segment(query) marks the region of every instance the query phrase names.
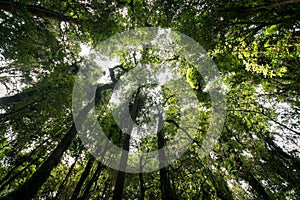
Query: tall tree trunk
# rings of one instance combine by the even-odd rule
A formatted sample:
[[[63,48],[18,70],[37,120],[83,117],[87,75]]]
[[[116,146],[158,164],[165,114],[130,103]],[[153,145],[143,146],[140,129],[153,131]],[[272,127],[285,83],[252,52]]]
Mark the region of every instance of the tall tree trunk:
[[[248,182],[253,189],[253,190],[257,192],[258,196],[262,199],[267,200],[272,199],[268,193],[262,185],[255,177],[253,174],[252,170],[249,168],[239,156],[235,156],[235,160],[238,166],[241,167],[239,174],[241,178]],[[233,148],[230,144],[228,148],[233,149]],[[229,131],[231,130],[227,127],[225,128]]]
[[[209,176],[209,178],[213,184],[216,190],[217,195],[220,199],[225,200],[233,200],[234,198],[231,191],[230,190],[227,183],[224,179],[221,174],[217,173],[215,173],[209,168],[211,167],[205,167],[207,172]]]
[[[37,193],[42,186],[47,180],[51,172],[59,163],[63,154],[70,146],[77,133],[75,123],[73,122],[71,127],[58,145],[50,155],[37,170],[26,182],[17,189],[11,192],[5,196],[0,198],[0,200],[13,200],[17,199],[28,200],[32,199]],[[75,121],[83,121],[86,117],[91,109],[95,104],[95,102],[91,102],[81,110],[77,117]],[[109,89],[112,87],[110,84],[106,84],[96,89],[96,97],[100,97],[99,96],[103,90]],[[7,101],[1,98],[1,103],[8,103],[8,104],[20,101],[20,99],[25,98],[23,96],[15,98],[7,100]]]
[[[265,200],[269,200],[272,199],[268,194],[264,187],[262,186],[260,182],[256,179],[251,171],[248,171],[248,173],[243,173],[241,177],[245,179],[257,193],[261,198],[261,199]]]
[[[300,170],[300,159],[296,157],[294,157],[285,152],[275,143],[273,138],[269,136],[267,136],[265,140],[265,141],[271,149],[270,152],[272,154],[278,154],[276,155],[286,160],[287,163],[290,163],[292,168],[298,170]]]
[[[26,200],[30,200],[36,195],[38,191],[47,180],[50,175],[51,171],[58,165],[62,156],[64,152],[68,149],[76,135],[77,131],[76,130],[74,122],[71,127],[67,133],[58,145],[50,155],[44,162],[30,178],[22,185],[17,189],[13,191],[7,195],[1,198],[0,199],[1,200],[14,200],[19,199]]]
[[[160,151],[159,152],[159,156],[160,174],[160,184],[161,196],[162,200],[172,200],[176,199],[175,195],[172,191],[170,181],[168,177],[167,168],[165,167],[163,167],[164,162],[166,162],[165,152],[162,150]],[[164,131],[162,128],[162,130],[157,132],[158,141],[158,149],[162,149],[165,145],[164,136]],[[163,118],[162,113],[159,113],[158,116],[159,120],[158,125],[158,130],[160,130],[163,125]]]
[[[140,185],[139,183],[140,191],[140,195],[139,199],[141,200],[144,200],[145,194],[145,190],[146,190],[145,188],[143,176],[143,173],[139,173],[139,179]],[[142,164],[142,160],[140,160],[140,167],[141,171],[143,167]]]
[[[92,177],[88,182],[85,187],[85,189],[83,195],[79,198],[77,198],[82,200],[87,199],[91,186],[92,188],[93,183],[95,183],[101,172],[104,167],[104,165],[100,162],[98,162],[97,167]]]
[[[76,164],[81,153],[81,149],[80,151],[77,155],[74,162],[71,166],[66,176],[62,182],[59,187],[56,195],[55,196],[55,200],[59,199],[59,198],[61,195],[65,187],[66,182],[68,181]]]
[[[3,186],[1,185],[6,184],[6,183],[9,179],[15,170],[16,170],[20,167],[27,161],[29,166],[37,159],[33,159],[32,156],[36,153],[37,149],[39,149],[42,145],[41,143],[39,146],[32,151],[31,151],[29,155],[26,155],[18,158],[13,164],[13,169],[12,167],[0,181],[0,190],[0,191],[3,189],[1,189]]]
[[[265,189],[261,184],[255,177],[251,171],[251,169],[248,169],[245,165],[241,159],[242,158],[236,157],[237,164],[238,163],[241,167],[242,169],[240,174],[242,179],[246,180],[257,193],[261,198],[261,199],[268,200],[272,199],[269,195]]]
[[[125,178],[126,173],[125,172],[127,165],[128,155],[130,143],[130,136],[133,128],[133,124],[131,123],[129,123],[129,128],[128,126],[127,132],[124,137],[123,144],[123,149],[124,151],[121,156],[121,159],[118,172],[113,195],[113,200],[122,200],[124,186]],[[140,91],[140,89],[139,87],[136,93],[133,105],[131,111],[130,110],[131,117],[134,121],[136,119],[138,110],[138,103]]]
[[[0,187],[0,191],[4,190],[6,186],[7,186],[11,183],[20,175],[30,167],[34,164],[37,166],[40,164],[39,157],[36,158],[28,163],[28,165],[21,170],[17,172],[13,175],[6,179],[4,183],[2,183]]]
[[[6,106],[16,103],[23,101],[29,98],[33,98],[31,97],[36,93],[38,92],[34,90],[27,90],[29,91],[24,91],[19,93],[12,96],[2,97],[0,99],[0,105],[4,105]]]
[[[124,184],[125,180],[125,175],[126,175],[125,171],[120,171],[122,170],[118,171],[117,177],[114,190],[113,196],[113,200],[122,200]],[[126,134],[125,135],[123,143],[123,150],[127,151],[123,153],[122,152],[121,159],[119,169],[123,169],[125,170],[127,165],[128,155],[130,139],[130,135]]]
[[[78,182],[72,195],[71,200],[76,200],[78,197],[84,183],[90,173],[92,167],[95,160],[95,158],[94,157],[90,157],[82,174],[81,175],[81,176]]]
[[[85,187],[83,195],[78,198],[78,200],[79,200],[83,199],[81,200],[87,199],[87,198],[89,194],[91,186],[92,188],[93,183],[97,183],[97,180],[100,175],[101,172],[104,167],[105,169],[105,165],[104,165],[100,162],[98,161],[96,169],[93,175],[89,181],[87,183]],[[103,158],[106,153],[106,152],[109,148],[108,145],[109,147],[109,143],[107,140],[106,145],[104,149],[106,150],[102,152],[101,159],[103,159]]]

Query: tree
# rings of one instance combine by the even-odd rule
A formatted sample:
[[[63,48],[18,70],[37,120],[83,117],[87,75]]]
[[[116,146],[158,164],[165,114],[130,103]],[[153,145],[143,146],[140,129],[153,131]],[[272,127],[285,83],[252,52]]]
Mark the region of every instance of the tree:
[[[300,72],[298,67],[300,62],[299,27],[300,0],[268,1],[214,1],[210,0],[148,1],[135,0],[79,1],[16,1],[0,0],[0,83],[7,88],[7,96],[0,98],[0,199],[191,199],[299,199],[299,162],[300,108],[299,100]],[[205,157],[199,157],[204,139],[207,134],[212,110],[211,99],[206,89],[208,83],[182,55],[153,48],[147,44],[143,44],[143,48],[135,51],[128,49],[117,55],[120,62],[98,73],[107,80],[97,85],[95,102],[88,102],[80,117],[86,116],[91,107],[95,106],[99,123],[107,136],[114,144],[126,150],[150,152],[168,146],[178,130],[184,135],[187,129],[192,130],[194,137],[192,143],[181,157],[164,167],[165,158],[173,151],[167,148],[159,154],[160,169],[154,172],[133,174],[125,172],[129,155],[124,153],[122,162],[123,172],[106,167],[107,160],[102,163],[96,160],[80,141],[72,116],[72,94],[75,77],[86,61],[86,57],[80,55],[81,47],[85,45],[96,49],[101,42],[117,33],[134,28],[147,26],[167,27],[190,36],[205,48],[220,70],[227,99],[226,121],[217,144]],[[139,125],[149,123],[156,106],[165,107],[168,114],[156,113],[158,118],[157,131],[140,139],[132,133],[132,127],[127,127],[130,134],[126,134],[116,123],[112,112],[107,105],[116,83],[132,70],[150,63],[156,71],[161,66],[171,66],[183,78],[194,93],[201,111],[197,117],[199,123],[185,128],[180,122],[180,104],[172,89],[163,86],[159,95],[151,90],[154,85],[145,85],[134,92],[136,98],[132,97],[130,107],[132,120]],[[144,167],[143,160],[139,160],[140,168]]]

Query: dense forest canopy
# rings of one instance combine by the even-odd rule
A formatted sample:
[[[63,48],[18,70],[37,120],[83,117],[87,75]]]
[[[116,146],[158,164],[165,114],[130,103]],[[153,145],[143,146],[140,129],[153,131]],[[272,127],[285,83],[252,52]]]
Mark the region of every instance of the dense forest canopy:
[[[0,0],[0,86],[6,90],[0,99],[0,200],[31,199],[164,199],[300,199],[300,67],[300,0],[291,0],[246,1],[242,0],[219,1],[213,0],[173,0],[169,1],[141,0],[66,0],[62,1]],[[210,122],[214,115],[214,101],[207,88],[212,87],[194,63],[190,62],[180,51],[164,51],[138,40],[125,41],[134,44],[140,43],[141,48],[133,50],[125,48],[114,54],[118,59],[113,62],[99,63],[92,61],[93,53],[106,41],[117,34],[131,30],[141,30],[145,27],[155,27],[185,34],[204,48],[206,57],[215,63],[222,83],[220,91],[225,95],[226,103],[224,121],[216,142],[209,151],[203,154],[203,149],[207,144]],[[144,78],[142,73],[137,77],[131,72],[151,64],[154,70],[170,69],[182,79],[182,84],[161,86],[159,92],[152,83],[135,87],[127,103],[128,116],[118,123],[115,118],[118,114],[109,103],[118,81],[131,82]],[[124,150],[120,164],[124,170],[115,170],[108,164],[113,158],[106,155],[104,151],[96,157],[82,138],[76,122],[78,113],[74,113],[74,101],[82,103],[81,118],[87,117],[92,107],[96,121],[112,144]],[[159,168],[146,172],[127,173],[125,169],[131,158],[127,152],[151,152],[169,146],[157,154]],[[92,98],[81,102],[73,91],[89,91],[82,83],[86,66],[95,66],[98,70],[90,74],[88,81],[93,83],[94,91]],[[176,150],[176,145],[168,146],[177,136],[177,132],[192,140],[184,153],[169,163],[165,163],[168,155]],[[158,123],[151,135],[140,135],[134,132],[134,126],[126,120],[130,119],[139,125],[150,123],[154,114]],[[198,107],[196,115],[190,115],[182,109],[180,96],[187,96],[189,90]],[[173,37],[180,44],[180,37]],[[90,125],[88,120],[82,127]],[[106,145],[104,150],[111,150]],[[185,125],[181,119],[186,119]]]

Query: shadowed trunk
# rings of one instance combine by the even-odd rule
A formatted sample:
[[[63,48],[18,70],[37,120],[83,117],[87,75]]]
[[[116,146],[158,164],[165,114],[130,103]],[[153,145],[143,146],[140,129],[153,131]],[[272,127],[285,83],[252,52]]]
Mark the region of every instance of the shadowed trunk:
[[[146,190],[144,184],[143,173],[139,173],[139,179],[140,185],[139,183],[140,191],[140,195],[139,200],[144,200],[145,196],[145,192]]]
[[[212,182],[216,190],[217,195],[220,199],[225,200],[232,200],[235,198],[232,195],[232,193],[229,188],[227,183],[226,180],[224,180],[223,176],[217,172],[213,172],[209,167],[206,167],[206,170],[209,175],[209,178]]]
[[[130,141],[130,135],[132,131],[133,127],[133,123],[129,123],[129,128],[128,126],[127,132],[124,137],[123,144],[123,149],[124,151],[121,156],[121,159],[118,172],[113,195],[113,200],[122,200],[124,186],[125,178],[126,173],[125,172],[127,165],[128,156]],[[133,105],[131,110],[130,111],[131,117],[133,120],[136,119],[138,113],[137,112],[138,108],[138,104],[140,89],[139,87],[136,93]]]
[[[8,194],[0,199],[1,200],[13,200],[17,199],[28,200],[32,199],[37,193],[42,186],[47,180],[50,175],[51,171],[58,165],[64,152],[69,148],[75,137],[77,133],[76,127],[74,121],[71,127],[54,150],[50,155],[37,170],[26,182],[17,189]],[[86,117],[88,113],[94,105],[93,102],[91,102],[81,110],[79,114],[76,118],[76,121],[83,121]]]
[[[102,170],[102,168],[103,170],[105,166],[100,162],[98,162],[97,167],[92,177],[88,182],[85,187],[85,190],[82,196],[79,197],[81,198],[77,198],[81,200],[87,199],[87,198],[89,194],[91,186],[92,188],[93,183],[95,183],[100,174]]]
[[[261,198],[261,199],[268,200],[272,199],[267,192],[263,186],[255,177],[251,171],[251,169],[248,169],[244,164],[242,160],[238,157],[236,159],[237,163],[241,166],[242,170],[240,174],[242,179],[246,180],[257,193]]]
[[[90,172],[92,167],[95,160],[94,156],[93,158],[92,156],[88,161],[84,170],[78,182],[72,195],[71,200],[76,200],[78,197],[84,183],[88,176]]]
[[[16,190],[1,198],[0,199],[3,200],[14,200],[19,199],[26,200],[30,200],[36,195],[38,191],[47,180],[50,175],[51,171],[58,165],[63,154],[69,147],[71,144],[77,133],[74,122],[71,127],[67,133],[55,149],[45,161],[29,179],[21,186]]]
[[[37,154],[36,154],[38,150],[46,144],[47,146],[48,144],[48,142],[46,141],[42,141],[41,144],[32,151],[28,155],[22,156],[17,159],[14,164],[14,167],[7,172],[5,176],[1,179],[0,184],[0,191],[2,191],[6,185],[10,184],[10,181],[12,181],[20,174],[29,167],[34,164],[38,164],[40,163],[36,161],[48,150],[50,149],[45,148],[41,150],[42,151]],[[12,174],[20,167],[25,163],[23,162],[28,162],[28,164],[20,171],[13,175]],[[37,158],[33,158],[34,155],[37,155]]]
[[[20,93],[16,94],[12,96],[2,97],[0,99],[0,105],[4,105],[6,106],[26,100],[28,98],[32,98],[32,97],[36,91],[32,90],[28,91],[24,91]]]
[[[176,198],[176,196],[172,190],[169,178],[168,177],[168,176],[167,168],[162,166],[164,166],[164,162],[166,162],[166,159],[164,150],[162,149],[165,145],[164,135],[164,131],[163,129],[160,131],[158,131],[157,135],[158,139],[158,149],[160,149],[159,154],[160,175],[160,181],[161,199],[164,200],[175,200]],[[158,115],[159,120],[158,123],[158,130],[165,125],[162,123],[164,123],[162,114],[161,111]]]
[[[66,176],[62,182],[59,187],[56,195],[54,199],[56,200],[59,199],[65,187],[65,185],[69,179],[76,164],[81,153],[81,150],[77,155],[74,162],[71,166]]]
[[[39,161],[39,157],[38,157],[34,159],[28,163],[28,165],[21,170],[16,173],[8,178],[4,179],[5,181],[2,185],[1,183],[0,191],[4,190],[6,186],[10,185],[14,180],[29,168],[33,165],[34,165],[38,166],[41,162]]]

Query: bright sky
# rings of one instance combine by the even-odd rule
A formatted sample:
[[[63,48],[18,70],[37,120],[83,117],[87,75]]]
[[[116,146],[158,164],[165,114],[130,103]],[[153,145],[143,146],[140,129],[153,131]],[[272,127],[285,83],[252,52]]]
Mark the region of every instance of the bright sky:
[[[6,94],[6,90],[4,86],[1,84],[0,85],[0,97],[2,97]]]

